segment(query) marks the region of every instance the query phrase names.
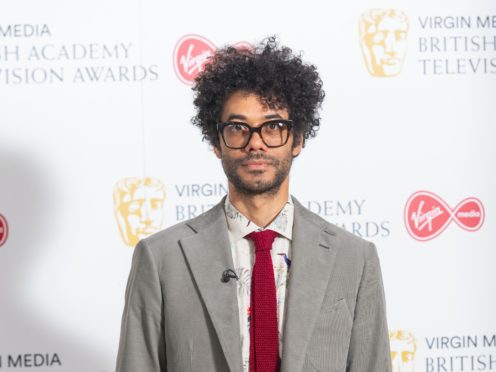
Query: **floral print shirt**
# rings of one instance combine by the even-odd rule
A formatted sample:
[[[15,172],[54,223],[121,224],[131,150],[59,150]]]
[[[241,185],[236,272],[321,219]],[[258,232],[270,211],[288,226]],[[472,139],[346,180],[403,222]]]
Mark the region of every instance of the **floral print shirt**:
[[[228,197],[225,202],[225,211],[235,271],[238,277],[237,284],[237,291],[243,366],[245,372],[249,372],[250,332],[250,301],[251,275],[255,257],[255,247],[253,242],[243,237],[254,231],[260,231],[265,229],[258,226],[247,218],[233,206]],[[279,235],[274,241],[271,252],[276,288],[278,321],[279,339],[279,355],[282,356],[282,342],[285,307],[286,290],[289,278],[289,270],[291,263],[291,246],[294,212],[294,206],[291,197],[276,217],[266,228],[276,231]]]

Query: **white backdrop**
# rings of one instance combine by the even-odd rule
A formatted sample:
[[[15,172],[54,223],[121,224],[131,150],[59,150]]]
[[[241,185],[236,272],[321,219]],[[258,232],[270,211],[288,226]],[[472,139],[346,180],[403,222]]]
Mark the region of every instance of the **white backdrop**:
[[[273,34],[319,68],[327,92],[319,135],[310,141],[295,163],[291,177],[292,193],[307,206],[325,218],[377,244],[385,282],[394,371],[496,371],[496,244],[494,212],[496,205],[495,138],[496,96],[496,4],[492,1],[356,1],[348,3],[267,1],[163,2],[152,0],[59,1],[3,0],[0,9],[0,370],[33,371],[101,372],[114,370],[125,287],[133,248],[129,246],[141,228],[145,234],[174,224],[212,206],[225,192],[225,179],[218,161],[190,120],[194,113],[188,75],[214,48],[230,43],[255,43]]]

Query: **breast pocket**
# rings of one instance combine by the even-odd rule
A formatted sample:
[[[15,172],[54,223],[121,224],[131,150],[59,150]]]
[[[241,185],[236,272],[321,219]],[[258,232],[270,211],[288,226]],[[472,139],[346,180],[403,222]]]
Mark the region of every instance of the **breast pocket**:
[[[352,327],[353,321],[347,306],[345,299],[341,299],[329,307],[322,309],[319,315],[309,343],[307,351],[306,362],[316,370],[320,372],[334,371],[344,371],[345,369]]]

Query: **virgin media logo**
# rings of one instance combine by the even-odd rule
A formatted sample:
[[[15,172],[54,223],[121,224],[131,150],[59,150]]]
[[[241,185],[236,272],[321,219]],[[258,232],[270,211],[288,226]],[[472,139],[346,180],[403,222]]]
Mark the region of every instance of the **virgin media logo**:
[[[215,45],[205,38],[198,35],[186,35],[177,42],[174,52],[174,67],[177,75],[182,82],[186,84],[191,85],[196,77],[203,69],[208,58],[212,56],[216,49]]]
[[[190,34],[183,37],[178,41],[175,47],[173,57],[174,61],[173,62],[176,74],[182,82],[188,85],[192,85],[197,76],[203,69],[208,60],[215,52],[217,48],[212,42],[202,36]],[[245,42],[239,42],[234,45],[237,49],[246,49],[248,50],[252,48],[250,44]]]
[[[479,199],[472,197],[467,198],[458,203],[455,208],[451,209],[445,201],[433,193],[426,191],[419,191],[410,196],[405,207],[404,217],[407,230],[414,239],[421,241],[426,241],[434,238],[443,232],[450,224],[453,221],[462,228],[468,231],[476,231],[481,227],[484,221],[484,207]]]
[[[0,214],[0,247],[5,243],[8,237],[8,226],[7,221],[4,216]]]

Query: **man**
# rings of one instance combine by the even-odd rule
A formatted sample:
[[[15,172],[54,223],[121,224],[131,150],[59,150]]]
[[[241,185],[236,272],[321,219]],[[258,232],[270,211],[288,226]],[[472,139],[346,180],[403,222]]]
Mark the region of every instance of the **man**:
[[[188,371],[275,372],[328,371],[383,372],[391,370],[383,288],[378,258],[373,245],[334,226],[309,211],[288,194],[289,174],[293,158],[300,154],[305,140],[313,136],[320,123],[317,112],[323,99],[322,83],[314,66],[305,64],[287,48],[278,46],[273,38],[253,50],[226,48],[218,51],[197,79],[194,89],[197,114],[192,122],[199,126],[221,161],[228,180],[228,196],[209,212],[144,239],[137,245],[127,289],[117,366],[117,372]]]

